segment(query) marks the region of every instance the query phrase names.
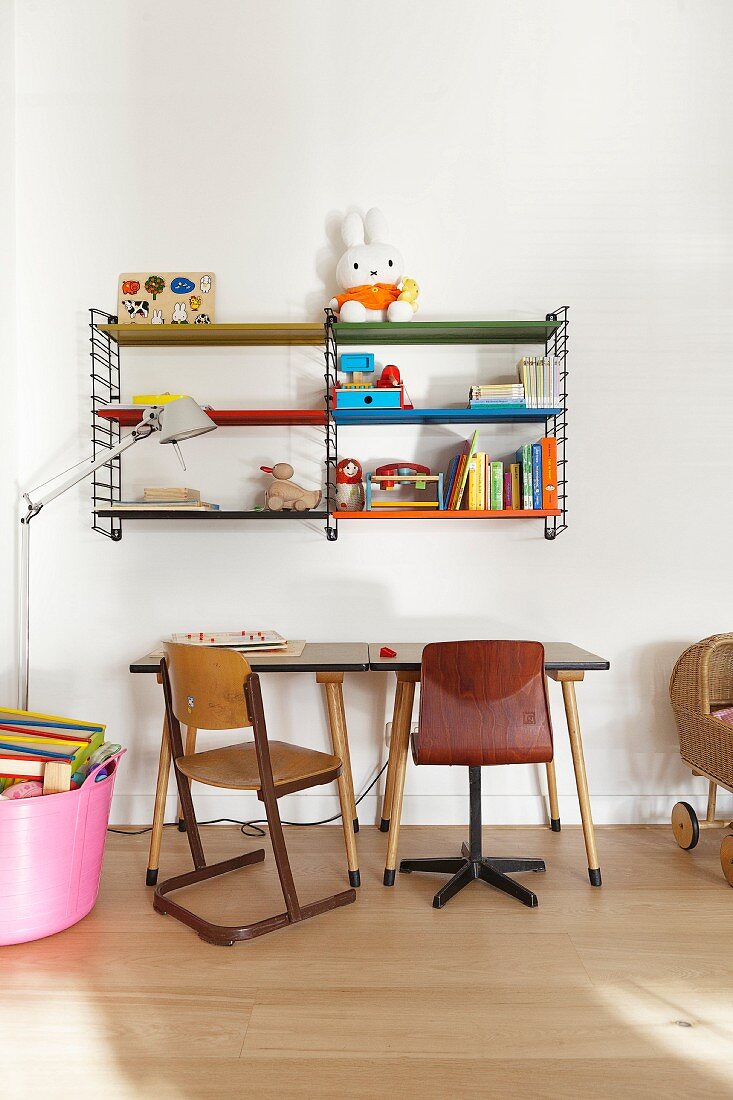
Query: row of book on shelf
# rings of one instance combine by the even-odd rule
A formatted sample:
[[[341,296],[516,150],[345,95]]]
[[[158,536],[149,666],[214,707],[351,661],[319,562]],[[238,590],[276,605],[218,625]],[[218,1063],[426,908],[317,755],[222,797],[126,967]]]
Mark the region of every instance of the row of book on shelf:
[[[469,408],[477,410],[495,410],[517,411],[528,409],[558,408],[560,403],[560,359],[556,356],[525,356],[517,364],[518,382],[475,385],[469,391]]]
[[[478,432],[474,432],[473,437],[451,459],[444,481],[444,509],[450,510],[492,511],[509,510],[552,510],[558,508],[557,440],[547,435],[536,442],[525,444],[517,450],[513,461],[493,460],[488,453],[477,450]]]

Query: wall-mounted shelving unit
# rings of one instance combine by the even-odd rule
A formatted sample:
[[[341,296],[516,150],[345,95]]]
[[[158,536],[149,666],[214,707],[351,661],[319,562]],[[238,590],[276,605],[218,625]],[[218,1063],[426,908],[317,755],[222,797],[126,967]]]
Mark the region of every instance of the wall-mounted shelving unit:
[[[114,508],[121,498],[121,467],[119,457],[98,470],[92,485],[94,529],[117,541],[122,537],[122,520],[183,520],[212,521],[325,520],[326,537],[333,542],[338,536],[338,520],[488,520],[543,519],[545,537],[552,540],[567,527],[567,349],[568,307],[561,307],[540,320],[438,321],[344,324],[327,308],[325,326],[315,323],[266,323],[191,325],[119,325],[115,316],[91,309],[92,409],[92,438],[94,455],[120,441],[120,426],[134,426],[141,419],[142,409],[114,409],[120,401],[120,347],[275,347],[298,346],[324,347],[324,409],[257,410],[211,409],[207,411],[216,424],[229,427],[314,426],[325,429],[325,508],[302,513],[275,513],[253,510],[139,510]],[[336,511],[334,478],[338,449],[338,426],[476,424],[543,424],[545,433],[556,437],[558,457],[558,510],[438,511],[380,509],[357,513]],[[339,348],[382,345],[472,345],[540,346],[560,359],[560,402],[556,408],[489,411],[456,408],[380,410],[337,410],[333,408]]]
[[[328,409],[337,426],[407,425],[541,423],[545,433],[556,437],[558,469],[558,510],[436,511],[401,509],[374,509],[368,512],[339,512],[336,520],[413,520],[418,522],[457,519],[476,521],[493,520],[543,519],[545,539],[551,540],[567,528],[567,350],[568,306],[563,306],[539,320],[413,321],[405,323],[380,323],[346,324],[338,321],[333,311],[326,309],[326,346],[327,378],[331,376],[328,364],[333,364],[332,378],[335,386],[339,350],[345,347],[385,345],[419,346],[496,345],[543,346],[545,355],[556,355],[560,361],[560,400],[557,408],[489,411],[462,408],[373,410]]]
[[[120,348],[251,347],[323,346],[323,326],[316,323],[261,323],[186,325],[150,325],[120,324],[115,316],[91,309],[92,400],[92,432],[94,453],[119,441],[121,426],[133,426],[141,421],[143,409],[117,409],[113,406],[120,403]],[[92,487],[93,529],[116,541],[122,538],[122,521],[154,521],[181,520],[203,522],[221,521],[324,520],[328,539],[336,538],[336,528],[332,516],[335,509],[333,474],[336,463],[336,429],[324,400],[323,409],[255,410],[206,410],[217,425],[230,427],[311,426],[324,428],[326,485],[325,508],[305,512],[253,510],[134,509],[113,507],[121,498],[121,466],[119,457],[106,465]]]

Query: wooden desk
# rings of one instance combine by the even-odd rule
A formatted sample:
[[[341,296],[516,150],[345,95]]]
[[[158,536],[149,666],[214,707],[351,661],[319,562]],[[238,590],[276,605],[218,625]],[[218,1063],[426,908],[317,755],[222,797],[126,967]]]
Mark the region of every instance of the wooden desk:
[[[377,671],[395,671],[397,681],[386,784],[380,829],[389,833],[384,883],[389,886],[394,885],[400,824],[415,688],[420,679],[422,653],[425,643],[382,643],[369,643],[370,669]],[[601,671],[610,669],[609,661],[569,643],[545,642],[545,668],[548,676],[561,683],[587,855],[589,878],[592,886],[601,887],[601,873],[597,855],[574,683],[583,680],[586,671]],[[554,831],[560,831],[560,823],[554,762],[547,764],[548,794],[551,826]],[[380,651],[384,646],[395,651],[396,657],[380,658]]]
[[[299,657],[259,653],[248,654],[248,661],[253,672],[314,672],[316,681],[324,686],[333,752],[343,760],[343,772],[338,782],[349,868],[358,878],[358,861],[352,831],[346,826],[350,815],[355,833],[359,826],[356,808],[343,697],[343,680],[345,672],[365,672],[370,667],[367,643],[308,643]],[[149,886],[157,883],[162,834],[170,768],[170,749],[166,720],[164,716],[146,882]],[[160,682],[160,655],[148,654],[131,663],[130,672],[136,674],[155,674]],[[197,730],[188,728],[185,752],[195,752]]]

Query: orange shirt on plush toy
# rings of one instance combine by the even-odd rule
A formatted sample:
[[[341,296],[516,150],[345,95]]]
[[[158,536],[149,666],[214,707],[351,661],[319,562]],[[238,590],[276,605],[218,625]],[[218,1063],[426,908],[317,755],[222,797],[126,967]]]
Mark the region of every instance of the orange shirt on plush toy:
[[[367,284],[354,287],[336,297],[339,310],[348,301],[357,301],[364,305],[369,310],[385,310],[392,302],[396,301],[400,293],[399,288],[393,284],[377,283],[373,285]]]

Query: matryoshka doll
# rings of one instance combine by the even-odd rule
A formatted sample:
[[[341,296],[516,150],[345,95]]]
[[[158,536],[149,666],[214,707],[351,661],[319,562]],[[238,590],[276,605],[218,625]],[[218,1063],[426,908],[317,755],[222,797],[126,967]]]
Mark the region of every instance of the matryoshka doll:
[[[356,459],[348,458],[340,461],[336,467],[336,505],[338,511],[363,511],[365,506],[365,497],[361,464]]]

